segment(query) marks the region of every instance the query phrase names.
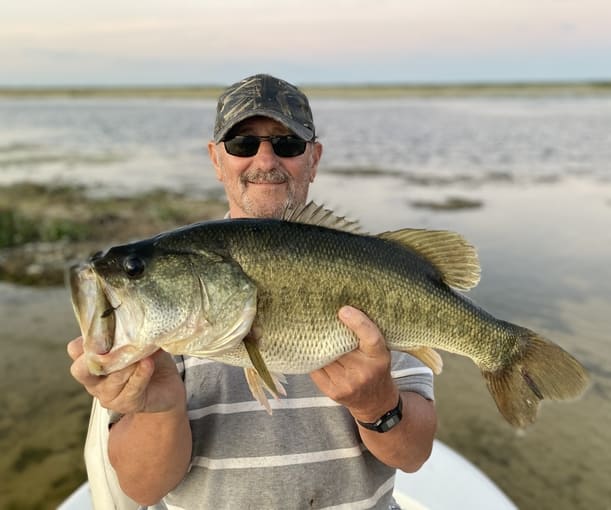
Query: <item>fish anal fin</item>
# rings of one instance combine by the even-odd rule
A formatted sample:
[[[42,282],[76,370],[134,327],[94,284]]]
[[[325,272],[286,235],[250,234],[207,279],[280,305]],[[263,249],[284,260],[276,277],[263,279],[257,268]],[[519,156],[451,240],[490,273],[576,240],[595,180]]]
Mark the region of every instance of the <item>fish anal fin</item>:
[[[481,270],[476,250],[460,235],[454,232],[438,230],[408,229],[381,233],[377,237],[399,244],[418,254],[432,265],[438,272],[442,280],[448,285],[459,290],[468,290],[474,287],[479,283]]]
[[[411,348],[411,349],[404,351],[406,352],[419,360],[431,369],[435,375],[439,375],[442,371],[443,367],[443,361],[441,357],[438,352],[431,348],[422,346],[422,347]]]

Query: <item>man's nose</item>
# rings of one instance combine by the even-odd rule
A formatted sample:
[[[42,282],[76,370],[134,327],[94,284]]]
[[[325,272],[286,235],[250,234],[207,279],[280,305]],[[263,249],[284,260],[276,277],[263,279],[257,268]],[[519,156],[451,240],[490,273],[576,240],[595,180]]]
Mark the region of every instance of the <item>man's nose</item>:
[[[256,155],[255,156],[258,161],[260,161],[260,164],[269,165],[275,165],[277,161],[277,157],[269,140],[262,140]]]

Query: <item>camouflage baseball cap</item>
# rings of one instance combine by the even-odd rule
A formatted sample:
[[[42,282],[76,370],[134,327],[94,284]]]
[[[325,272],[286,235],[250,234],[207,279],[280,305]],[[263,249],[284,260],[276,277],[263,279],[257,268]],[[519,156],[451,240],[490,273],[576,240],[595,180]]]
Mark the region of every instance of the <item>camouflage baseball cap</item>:
[[[281,123],[290,129],[294,134],[307,141],[313,140],[315,131],[312,114],[307,97],[295,86],[285,81],[266,74],[259,74],[244,79],[228,87],[219,97],[214,132],[214,142],[220,143],[233,126],[246,119],[255,116],[262,116],[271,118]]]

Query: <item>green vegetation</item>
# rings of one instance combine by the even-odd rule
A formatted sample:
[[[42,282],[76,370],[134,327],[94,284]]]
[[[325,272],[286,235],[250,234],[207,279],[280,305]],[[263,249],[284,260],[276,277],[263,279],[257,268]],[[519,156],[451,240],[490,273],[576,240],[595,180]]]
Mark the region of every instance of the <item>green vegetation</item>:
[[[47,242],[54,242],[63,240],[72,241],[81,241],[87,239],[87,229],[85,225],[68,219],[36,218],[29,217],[13,209],[0,209],[0,248],[14,246],[36,241]]]
[[[58,285],[63,283],[65,266],[68,261],[84,259],[92,253],[111,245],[145,237],[186,224],[208,219],[222,217],[227,207],[223,199],[211,198],[195,198],[175,193],[158,190],[130,197],[90,197],[84,188],[65,186],[47,186],[29,183],[20,183],[6,187],[0,187],[0,279],[28,285]]]

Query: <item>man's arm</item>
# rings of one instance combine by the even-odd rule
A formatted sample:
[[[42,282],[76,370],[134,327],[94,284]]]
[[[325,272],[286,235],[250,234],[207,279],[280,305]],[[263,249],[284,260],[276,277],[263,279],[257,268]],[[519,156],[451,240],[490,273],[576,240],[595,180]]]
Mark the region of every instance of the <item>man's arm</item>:
[[[83,353],[82,342],[80,338],[68,344],[68,353],[74,361],[71,367],[71,373],[102,406],[125,415],[110,429],[108,449],[109,457],[123,491],[131,498],[141,504],[148,505],[156,503],[179,483],[185,475],[189,467],[192,446],[191,433],[186,408],[185,388],[171,356],[161,350],[150,357],[124,369],[104,377],[93,376],[88,371]]]
[[[339,313],[340,319],[356,334],[360,341],[358,349],[347,354],[323,368],[312,373],[311,377],[322,392],[347,408],[355,419],[365,422],[374,422],[397,405],[400,393],[390,374],[391,360],[390,353],[378,328],[363,312],[351,307],[343,307]],[[400,392],[403,403],[403,418],[395,427],[384,433],[373,431],[359,425],[359,430],[364,444],[374,456],[387,465],[409,472],[417,471],[430,455],[436,428],[436,414],[433,402],[413,392]]]

